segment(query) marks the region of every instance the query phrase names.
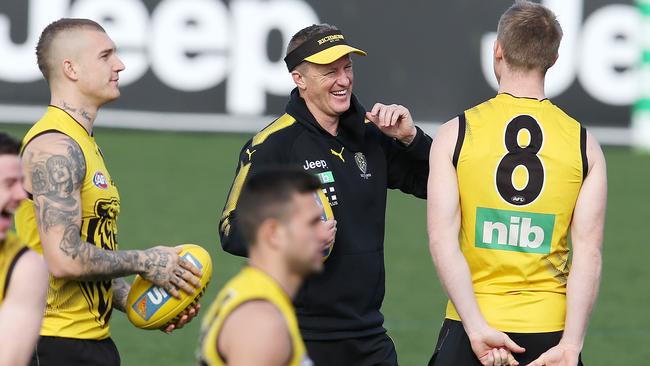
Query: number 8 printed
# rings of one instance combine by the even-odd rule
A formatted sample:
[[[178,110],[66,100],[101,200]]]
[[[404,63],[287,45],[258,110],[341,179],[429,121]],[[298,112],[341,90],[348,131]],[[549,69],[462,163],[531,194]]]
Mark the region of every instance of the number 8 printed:
[[[518,206],[528,205],[537,199],[541,192],[544,185],[545,175],[544,167],[538,155],[543,143],[543,133],[539,124],[532,116],[526,115],[519,115],[510,121],[507,126],[505,132],[505,146],[508,152],[501,160],[497,168],[496,175],[496,186],[500,195],[507,203]],[[528,180],[525,186],[520,190],[515,187],[513,177],[515,170],[519,166],[524,166],[528,174]],[[518,138],[521,130],[527,130],[530,136],[529,143],[523,147],[519,145]]]

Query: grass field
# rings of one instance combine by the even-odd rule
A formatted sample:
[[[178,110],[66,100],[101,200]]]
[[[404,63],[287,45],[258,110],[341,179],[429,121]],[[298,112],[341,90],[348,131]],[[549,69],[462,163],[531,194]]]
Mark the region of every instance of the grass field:
[[[206,308],[224,281],[237,272],[244,261],[222,252],[217,233],[217,222],[233,176],[238,152],[248,136],[225,134],[178,134],[99,129],[95,134],[104,151],[109,169],[120,190],[122,200],[119,239],[121,249],[144,248],[158,244],[198,243],[209,249],[213,257],[215,270],[210,288],[202,303]],[[643,365],[650,363],[650,316],[648,312],[650,301],[650,226],[647,222],[650,218],[650,156],[637,154],[627,149],[609,148],[605,150],[608,163],[610,191],[604,255],[603,279],[600,296],[594,313],[583,353],[585,365]],[[389,333],[395,339],[401,365],[424,365],[430,357],[444,312],[446,298],[442,292],[428,253],[425,223],[425,202],[391,191],[387,212],[386,255],[387,277],[387,294],[383,308]],[[123,313],[113,312],[112,333],[125,365],[193,365],[199,321],[194,322],[170,336],[157,331],[142,331],[131,326]],[[0,125],[0,129],[19,137],[26,131],[27,126]]]

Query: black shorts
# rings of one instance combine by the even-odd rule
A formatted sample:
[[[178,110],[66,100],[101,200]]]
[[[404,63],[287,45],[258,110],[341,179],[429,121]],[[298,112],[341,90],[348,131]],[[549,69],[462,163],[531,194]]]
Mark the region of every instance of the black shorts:
[[[90,340],[43,336],[37,344],[35,352],[31,358],[30,366],[59,366],[63,365],[70,366],[94,365],[99,366],[120,366],[120,357],[117,349],[110,337],[102,340]]]
[[[477,366],[481,365],[471,348],[469,339],[460,321],[445,319],[441,328],[435,350],[429,362],[429,366],[454,366],[458,365]],[[525,353],[513,354],[515,358],[522,366],[526,365],[536,359],[543,353],[558,344],[562,336],[562,331],[558,332],[538,333],[506,333],[512,340],[520,346],[526,348]],[[581,359],[579,359],[578,366],[583,366]]]
[[[397,356],[394,344],[385,332],[381,334],[358,338],[328,341],[305,341],[308,354],[316,366],[325,365],[348,366],[397,366]]]

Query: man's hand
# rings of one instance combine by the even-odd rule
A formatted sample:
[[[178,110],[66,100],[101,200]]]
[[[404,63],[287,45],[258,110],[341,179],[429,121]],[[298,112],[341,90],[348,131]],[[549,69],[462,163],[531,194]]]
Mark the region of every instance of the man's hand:
[[[385,105],[380,103],[376,103],[370,112],[366,112],[366,118],[372,122],[386,135],[398,140],[403,144],[407,146],[412,142],[416,135],[417,131],[410,113],[408,109],[403,106],[394,104],[390,105]]]
[[[323,222],[322,238],[323,247],[322,248],[323,251],[329,248],[335,240],[335,236],[337,231],[337,221],[333,219]]]
[[[520,364],[513,357],[512,352],[519,353],[526,351],[514,342],[504,333],[488,327],[478,332],[468,335],[472,349],[482,365],[491,366],[510,365],[515,366]]]
[[[579,360],[580,348],[573,345],[561,343],[550,349],[541,355],[536,360],[529,364],[529,366],[542,366],[546,365],[551,366],[576,366]]]
[[[167,334],[171,334],[174,330],[183,328],[182,327],[186,324],[190,322],[193,318],[197,316],[200,309],[200,304],[197,303],[196,305],[188,307],[187,309],[182,312],[180,317],[178,321],[173,324],[169,324],[168,326],[161,330]]]
[[[143,278],[166,290],[170,294],[176,298],[180,298],[179,288],[189,294],[193,294],[196,288],[200,288],[200,282],[197,277],[201,274],[200,270],[190,262],[182,258],[178,255],[182,249],[174,248],[159,246],[143,251],[145,259],[144,264],[144,269],[141,274]]]

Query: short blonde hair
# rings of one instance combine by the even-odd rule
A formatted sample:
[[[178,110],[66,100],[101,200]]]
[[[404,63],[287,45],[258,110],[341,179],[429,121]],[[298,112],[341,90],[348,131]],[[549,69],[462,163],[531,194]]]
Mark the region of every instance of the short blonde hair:
[[[517,0],[500,18],[497,31],[497,39],[503,49],[505,59],[508,65],[514,69],[527,71],[538,70],[545,72],[553,65],[557,57],[560,44],[563,34],[561,27],[554,13],[544,6],[528,1]]]

